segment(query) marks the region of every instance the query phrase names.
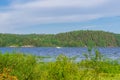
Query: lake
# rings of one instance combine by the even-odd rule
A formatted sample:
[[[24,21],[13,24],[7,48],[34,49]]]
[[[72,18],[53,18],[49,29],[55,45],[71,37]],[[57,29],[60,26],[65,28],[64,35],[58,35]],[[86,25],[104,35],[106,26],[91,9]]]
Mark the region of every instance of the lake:
[[[84,59],[83,53],[88,53],[87,48],[83,47],[61,47],[63,48],[57,47],[58,48],[52,47],[23,47],[19,48],[5,47],[1,47],[0,50],[2,53],[9,52],[14,52],[12,51],[18,52],[22,52],[23,53],[36,55],[41,56],[48,56],[55,57],[61,54],[63,54],[69,57],[78,56],[79,56],[78,60],[82,59],[83,57]],[[116,59],[118,59],[120,56],[120,47],[110,47],[108,48],[97,48],[97,50],[99,50],[102,54],[103,55],[109,58]],[[93,52],[94,54],[94,49]]]

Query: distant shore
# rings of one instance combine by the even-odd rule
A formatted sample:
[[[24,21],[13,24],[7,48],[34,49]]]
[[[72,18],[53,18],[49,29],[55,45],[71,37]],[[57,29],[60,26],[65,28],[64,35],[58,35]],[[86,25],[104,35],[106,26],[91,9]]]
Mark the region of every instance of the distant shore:
[[[8,46],[10,47],[14,47],[12,48],[17,47],[34,47],[36,46],[29,45],[25,45],[23,46]]]

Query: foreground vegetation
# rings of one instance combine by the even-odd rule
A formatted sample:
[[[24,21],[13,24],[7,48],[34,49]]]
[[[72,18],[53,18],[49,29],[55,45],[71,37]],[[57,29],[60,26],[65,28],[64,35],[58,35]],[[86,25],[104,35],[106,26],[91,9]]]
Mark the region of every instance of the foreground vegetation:
[[[20,34],[22,35],[18,34],[0,34],[0,46],[3,47],[9,46],[14,47],[29,46],[42,47],[40,46],[45,47],[54,47],[58,46],[63,47],[84,47],[89,45],[90,44],[95,44],[93,45],[101,47],[116,46],[120,46],[120,34],[116,34],[108,32],[100,31],[92,31],[86,30],[88,31],[84,31],[80,30],[82,31],[75,31],[63,33],[55,34],[30,34],[26,35]]]
[[[107,58],[102,57],[102,56],[96,49],[95,54],[87,53],[89,54],[84,54],[85,58],[84,60],[77,62],[75,62],[75,58],[68,58],[68,57],[63,55],[59,55],[56,59],[56,61],[50,62],[42,62],[43,57],[19,53],[8,53],[0,54],[0,80],[119,80],[120,78],[120,66],[119,62],[120,60],[112,60]]]

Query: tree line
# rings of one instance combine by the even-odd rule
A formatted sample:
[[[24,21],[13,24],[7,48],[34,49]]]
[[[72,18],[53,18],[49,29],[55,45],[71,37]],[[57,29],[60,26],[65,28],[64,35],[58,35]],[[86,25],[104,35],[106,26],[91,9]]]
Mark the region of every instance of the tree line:
[[[116,34],[108,32],[100,31],[82,30],[78,31],[74,31],[62,33],[56,34],[2,34],[1,32],[0,37],[0,47],[17,46],[15,47],[28,46],[26,45],[37,47],[58,47],[56,46],[65,47],[85,47],[91,45],[102,47],[106,47],[110,46],[108,47],[120,46],[120,34]]]

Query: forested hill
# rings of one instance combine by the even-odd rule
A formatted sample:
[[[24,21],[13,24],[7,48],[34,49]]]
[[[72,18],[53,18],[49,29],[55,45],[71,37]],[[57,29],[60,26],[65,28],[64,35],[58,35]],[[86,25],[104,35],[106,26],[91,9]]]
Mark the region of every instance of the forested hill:
[[[0,34],[0,46],[2,47],[6,47],[11,46],[11,47],[15,46],[13,47],[27,46],[44,47],[54,47],[58,46],[63,47],[84,47],[90,45],[98,46],[103,47],[107,47],[120,46],[120,34],[116,34],[102,31],[90,31],[88,30],[84,31],[80,30],[82,31],[75,31],[63,33],[55,34],[25,34],[27,35],[23,34],[22,35],[18,34]]]

